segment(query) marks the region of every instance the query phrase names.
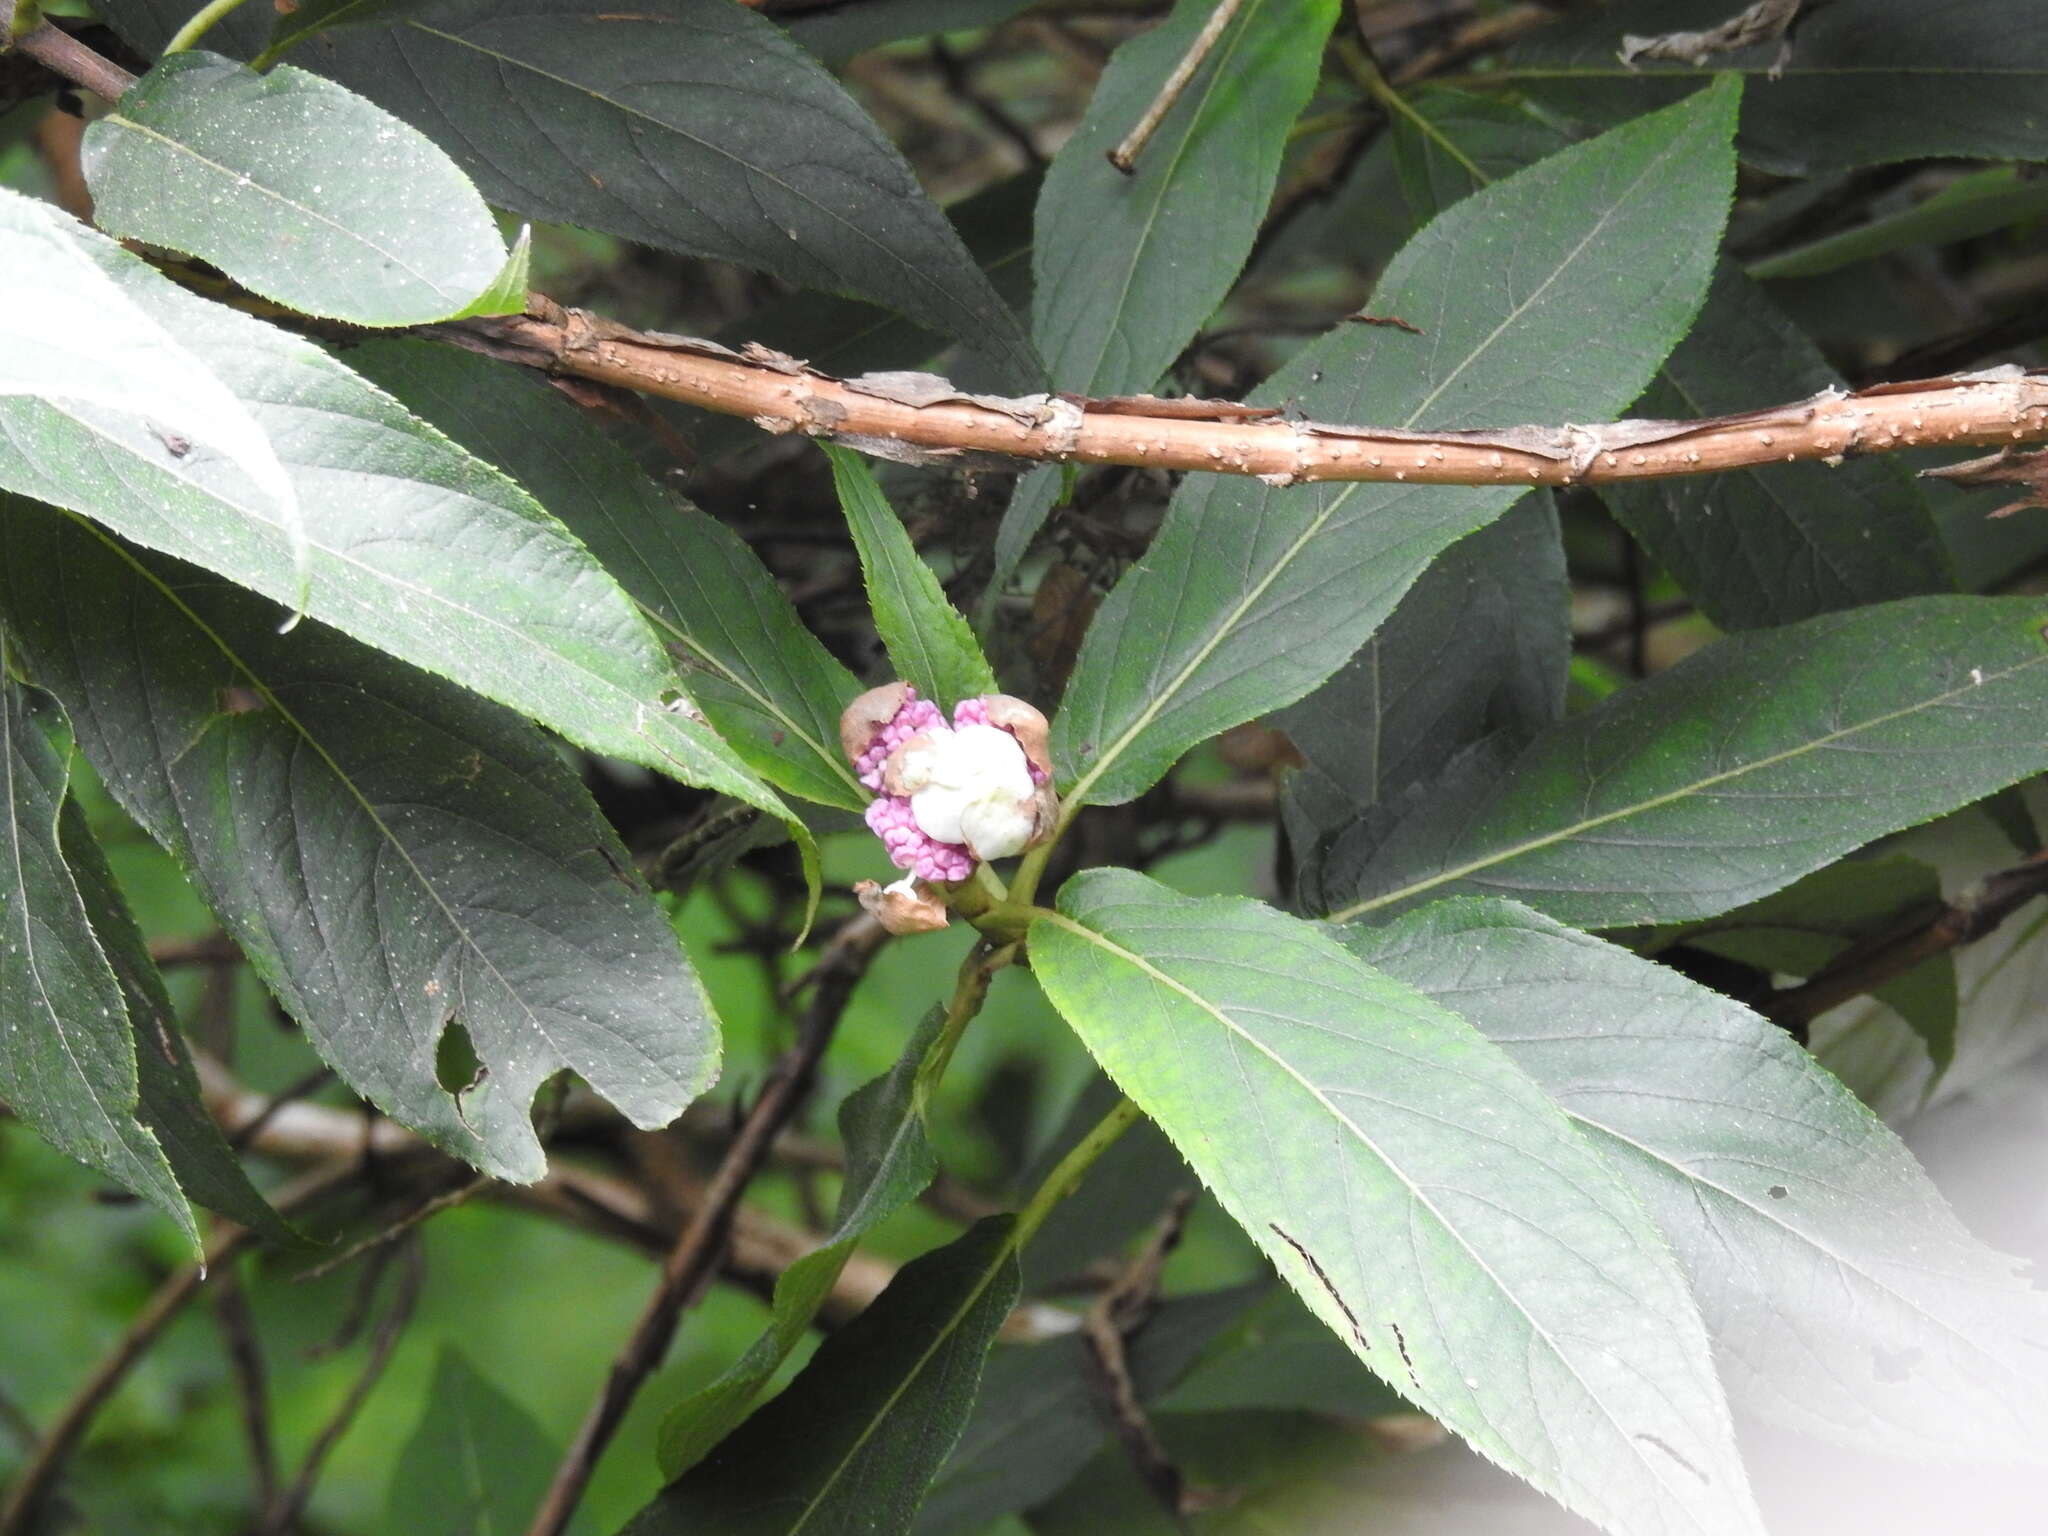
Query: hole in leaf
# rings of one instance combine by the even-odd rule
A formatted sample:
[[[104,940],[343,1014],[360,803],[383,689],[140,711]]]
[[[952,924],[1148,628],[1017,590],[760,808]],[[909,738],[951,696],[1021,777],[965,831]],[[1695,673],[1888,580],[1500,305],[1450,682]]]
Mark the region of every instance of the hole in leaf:
[[[1782,1200],[1788,1197],[1788,1191],[1786,1187],[1781,1185],[1772,1185],[1767,1190],[1768,1197],[1775,1200]]]
[[[227,685],[218,690],[216,704],[221,713],[232,715],[258,712],[268,708],[268,703],[262,694],[253,689],[237,685]]]
[[[466,1029],[459,1021],[451,1019],[445,1026],[436,1047],[436,1078],[439,1085],[458,1099],[475,1088],[485,1075],[485,1068]]]

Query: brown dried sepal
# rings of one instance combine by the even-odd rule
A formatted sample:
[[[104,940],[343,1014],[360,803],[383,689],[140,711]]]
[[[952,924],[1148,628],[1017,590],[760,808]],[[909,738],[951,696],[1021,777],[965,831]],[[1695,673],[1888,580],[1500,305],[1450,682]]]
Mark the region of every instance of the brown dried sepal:
[[[873,916],[891,934],[901,935],[937,931],[949,925],[948,909],[933,887],[924,881],[915,881],[908,892],[898,885],[885,887],[872,880],[863,880],[854,886],[853,891],[863,910]]]
[[[1023,700],[1006,694],[987,695],[984,700],[990,723],[1011,733],[1023,748],[1027,760],[1050,782],[1053,770],[1049,753],[1049,723],[1041,712]]]
[[[841,714],[840,737],[843,751],[850,762],[856,762],[902,707],[910,692],[910,685],[900,681],[868,690],[853,700]]]

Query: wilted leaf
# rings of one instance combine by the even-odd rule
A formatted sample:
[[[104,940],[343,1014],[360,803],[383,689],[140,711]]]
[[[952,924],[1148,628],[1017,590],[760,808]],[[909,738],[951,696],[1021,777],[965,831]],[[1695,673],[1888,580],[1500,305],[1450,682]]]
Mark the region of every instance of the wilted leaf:
[[[1463,1020],[1344,952],[1324,931],[1244,899],[1188,900],[1128,870],[1077,875],[1031,932],[1033,966],[1048,994],[1120,1087],[1170,1135],[1213,1193],[1323,1321],[1384,1378],[1487,1455],[1606,1528],[1623,1533],[1759,1531],[1698,1314],[1656,1231],[1544,1093]]]

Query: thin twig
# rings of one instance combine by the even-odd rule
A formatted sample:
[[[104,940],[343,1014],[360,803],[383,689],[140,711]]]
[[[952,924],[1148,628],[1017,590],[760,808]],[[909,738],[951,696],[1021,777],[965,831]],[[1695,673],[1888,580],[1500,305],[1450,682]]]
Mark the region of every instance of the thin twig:
[[[1106,155],[1113,167],[1127,175],[1134,174],[1136,160],[1225,32],[1242,4],[1242,0],[1218,0],[1215,9],[1138,121],[1123,140]]]
[[[949,92],[976,112],[986,124],[1018,150],[1027,169],[1043,168],[1047,161],[1029,131],[975,84],[972,75],[972,63],[956,54],[941,36],[934,36],[930,43],[930,54]]]
[[[160,969],[192,965],[217,965],[238,963],[243,957],[239,946],[223,932],[216,932],[196,938],[163,938],[151,940],[148,945],[151,958]]]
[[[269,1097],[250,1118],[227,1131],[227,1142],[231,1150],[240,1152],[265,1129],[286,1106],[304,1098],[326,1084],[333,1076],[333,1068],[323,1065],[310,1071]]]
[[[1934,957],[1985,937],[2035,897],[2048,892],[2048,851],[1980,879],[1945,906],[1909,917],[1894,927],[1850,948],[1801,984],[1776,992],[1758,1010],[1803,1040],[1810,1022],[1842,1003],[1872,991]]]
[[[205,1261],[180,1268],[159,1285],[112,1350],[88,1376],[49,1427],[28,1463],[18,1472],[0,1509],[0,1536],[26,1536],[36,1512],[103,1405],[168,1326],[198,1292],[208,1269],[228,1263],[260,1239],[249,1228],[224,1228],[209,1247]],[[272,1196],[272,1205],[283,1214],[354,1177],[354,1165],[329,1165],[310,1173]]]
[[[567,1526],[598,1462],[638,1391],[665,1355],[682,1313],[720,1265],[738,1202],[766,1159],[773,1140],[801,1106],[849,997],[881,942],[877,938],[860,949],[846,950],[841,964],[819,976],[795,1045],[778,1060],[663,1266],[659,1280],[576,1435],[528,1529],[528,1536],[560,1536]]]
[[[277,1495],[277,1467],[271,1430],[267,1380],[260,1340],[235,1263],[225,1265],[212,1292],[213,1312],[223,1338],[227,1358],[236,1386],[249,1453],[254,1508],[266,1508]]]
[[[404,1236],[432,1217],[461,1204],[489,1186],[493,1181],[488,1174],[474,1174],[451,1188],[427,1198],[378,1231],[360,1240],[341,1252],[298,1274],[295,1278],[302,1282],[321,1278],[351,1263],[366,1254],[383,1248]]]
[[[1178,1244],[1195,1197],[1191,1191],[1177,1191],[1144,1247],[1112,1285],[1091,1305],[1082,1325],[1097,1386],[1117,1438],[1142,1481],[1171,1516],[1177,1519],[1198,1511],[1210,1502],[1202,1492],[1189,1486],[1156,1432],[1131,1374],[1127,1345],[1156,1312],[1160,1299],[1159,1284],[1164,1262]]]
[[[350,1427],[378,1383],[415,1308],[424,1283],[425,1265],[422,1247],[415,1239],[402,1245],[397,1286],[390,1305],[371,1340],[364,1365],[340,1406],[312,1441],[290,1486],[271,1502],[250,1529],[250,1536],[281,1536],[294,1527],[310,1499],[328,1457]]]

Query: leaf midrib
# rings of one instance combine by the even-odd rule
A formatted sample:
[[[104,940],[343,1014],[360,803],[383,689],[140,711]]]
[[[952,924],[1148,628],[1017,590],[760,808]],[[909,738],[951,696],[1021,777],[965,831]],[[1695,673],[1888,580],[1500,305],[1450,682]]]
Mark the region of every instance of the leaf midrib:
[[[1983,673],[1983,682],[1970,682],[1796,745],[1593,817],[1582,818],[1552,832],[1511,845],[1376,896],[1357,901],[1328,915],[1325,921],[1342,924],[1370,911],[1419,896],[1423,893],[1626,818],[1644,814],[1830,746],[1864,732],[1978,692],[2030,668],[2048,664],[2048,654],[2016,663],[2000,671]]]
[[[1551,1355],[1578,1382],[1587,1401],[1597,1406],[1636,1460],[1668,1491],[1673,1487],[1662,1474],[1661,1464],[1639,1454],[1636,1437],[1619,1423],[1601,1395],[1586,1382],[1573,1359],[1560,1348],[1550,1330],[1529,1311],[1516,1293],[1472,1247],[1461,1230],[1444,1215],[1423,1190],[1366,1132],[1325,1097],[1321,1090],[1283,1057],[1237,1023],[1230,1014],[1178,980],[1099,931],[1090,929],[1061,913],[1047,911],[1036,920],[1054,924],[1133,966],[1157,985],[1178,994],[1267,1059],[1301,1087],[1337,1123],[1352,1133],[1363,1147],[1409,1191],[1411,1197],[1458,1246],[1544,1343]],[[1679,1496],[1674,1501],[1697,1526],[1690,1503]]]

